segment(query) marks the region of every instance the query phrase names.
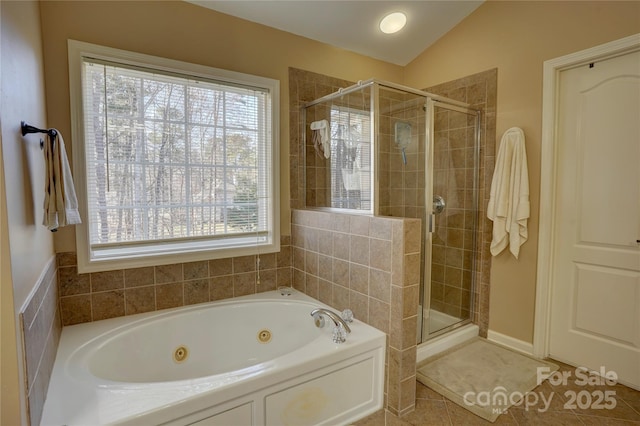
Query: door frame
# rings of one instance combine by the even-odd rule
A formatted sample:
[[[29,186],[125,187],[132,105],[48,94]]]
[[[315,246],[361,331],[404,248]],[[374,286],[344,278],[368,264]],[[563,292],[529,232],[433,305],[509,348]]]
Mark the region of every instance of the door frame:
[[[559,77],[560,72],[574,67],[640,50],[640,33],[567,55],[546,61],[543,65],[542,135],[541,142],[541,171],[537,270],[533,346],[533,355],[540,358],[549,357],[549,341],[551,322],[551,313],[552,275],[554,259],[553,235],[555,228],[555,210],[557,167],[557,142]]]

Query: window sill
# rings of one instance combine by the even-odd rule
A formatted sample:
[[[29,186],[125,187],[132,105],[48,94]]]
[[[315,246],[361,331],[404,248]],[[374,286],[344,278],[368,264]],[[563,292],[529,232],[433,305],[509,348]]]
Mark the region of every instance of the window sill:
[[[255,237],[238,238],[234,239],[234,246],[230,247],[219,241],[185,242],[171,243],[144,247],[132,246],[127,246],[92,249],[90,252],[78,251],[78,273],[85,273],[163,265],[253,255],[280,252],[279,236],[274,236],[268,241],[257,243]]]

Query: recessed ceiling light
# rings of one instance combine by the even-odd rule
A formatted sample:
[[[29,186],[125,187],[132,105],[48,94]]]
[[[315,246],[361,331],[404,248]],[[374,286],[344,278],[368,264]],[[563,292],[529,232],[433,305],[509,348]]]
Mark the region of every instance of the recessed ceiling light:
[[[390,34],[395,33],[401,30],[405,26],[407,18],[405,14],[401,12],[395,12],[387,15],[382,19],[379,25],[380,29],[383,33]]]

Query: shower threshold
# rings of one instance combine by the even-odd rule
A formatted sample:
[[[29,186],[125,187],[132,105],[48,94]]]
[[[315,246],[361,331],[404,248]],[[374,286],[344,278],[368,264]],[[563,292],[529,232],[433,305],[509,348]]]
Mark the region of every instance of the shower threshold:
[[[431,338],[417,347],[417,362],[419,362],[430,357],[438,354],[467,341],[479,335],[479,329],[478,325],[472,323],[468,323],[454,328],[450,331],[445,332],[439,336]]]

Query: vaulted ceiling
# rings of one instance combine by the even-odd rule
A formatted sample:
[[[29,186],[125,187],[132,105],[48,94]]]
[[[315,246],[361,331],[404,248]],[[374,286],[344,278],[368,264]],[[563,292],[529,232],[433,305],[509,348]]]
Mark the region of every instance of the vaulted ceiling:
[[[430,0],[408,1],[387,1],[365,0],[346,1],[332,0],[237,0],[233,1],[203,0],[186,0],[192,3],[227,14],[275,28],[398,65],[406,65],[483,3],[482,0],[471,1],[457,0],[434,1]],[[389,12],[403,11],[407,16],[407,25],[396,34],[385,34],[380,31],[379,23]]]

